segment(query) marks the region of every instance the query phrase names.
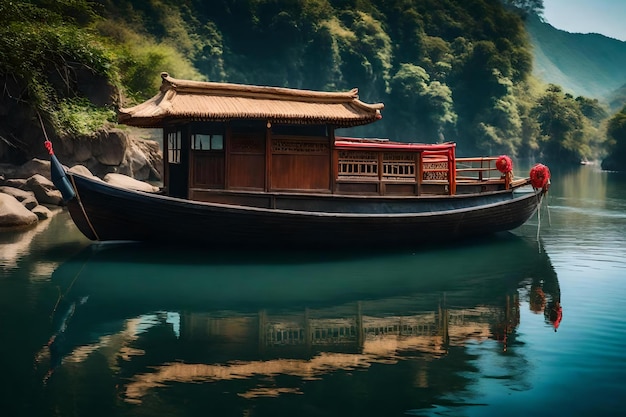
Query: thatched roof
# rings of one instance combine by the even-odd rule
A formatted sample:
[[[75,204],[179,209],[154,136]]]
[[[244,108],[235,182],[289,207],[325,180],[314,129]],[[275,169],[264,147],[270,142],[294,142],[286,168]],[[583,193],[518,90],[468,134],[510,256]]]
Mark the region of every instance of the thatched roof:
[[[120,109],[118,116],[119,123],[142,127],[160,127],[178,120],[224,121],[238,119],[268,120],[275,123],[298,124],[331,124],[340,127],[349,127],[371,123],[381,118],[380,111],[384,104],[365,104],[358,99],[358,89],[336,93],[284,88],[182,80],[172,78],[166,73],[162,73],[162,85],[158,94],[145,102],[133,107]]]

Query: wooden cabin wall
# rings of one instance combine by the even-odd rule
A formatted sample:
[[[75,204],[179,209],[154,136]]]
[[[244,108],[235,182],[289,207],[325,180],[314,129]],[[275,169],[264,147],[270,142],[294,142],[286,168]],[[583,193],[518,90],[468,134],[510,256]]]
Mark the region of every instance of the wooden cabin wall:
[[[192,178],[191,188],[215,188],[219,189],[224,188],[225,178],[225,161],[224,154],[204,151],[193,151]]]
[[[331,192],[333,171],[332,167],[331,138],[326,135],[326,126],[304,126],[282,125],[274,126],[270,123],[261,124],[257,121],[237,121],[224,124],[214,123],[191,122],[189,130],[190,145],[189,187],[194,198],[200,195],[201,190],[220,189],[250,191],[268,191]],[[223,135],[224,147],[218,151],[195,145],[195,137],[199,135]]]
[[[228,181],[227,188],[235,189],[265,190],[265,161],[266,143],[265,132],[253,133],[240,133],[232,132],[228,146],[228,162],[227,167],[228,171],[227,175]]]
[[[330,153],[330,141],[328,137],[300,137],[288,135],[273,135],[271,141],[271,190],[306,190],[319,192],[330,191],[331,182]]]

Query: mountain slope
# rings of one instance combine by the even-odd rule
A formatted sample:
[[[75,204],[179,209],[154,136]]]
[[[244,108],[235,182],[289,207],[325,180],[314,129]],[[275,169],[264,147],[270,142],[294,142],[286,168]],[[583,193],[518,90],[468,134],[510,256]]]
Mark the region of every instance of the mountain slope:
[[[597,34],[579,34],[566,32],[555,28],[549,24],[541,21],[536,15],[529,15],[526,21],[526,27],[533,47],[534,61],[534,72],[536,76],[546,82],[559,85],[569,92],[576,96],[580,95],[608,102],[611,95],[626,83],[626,42],[621,41]]]

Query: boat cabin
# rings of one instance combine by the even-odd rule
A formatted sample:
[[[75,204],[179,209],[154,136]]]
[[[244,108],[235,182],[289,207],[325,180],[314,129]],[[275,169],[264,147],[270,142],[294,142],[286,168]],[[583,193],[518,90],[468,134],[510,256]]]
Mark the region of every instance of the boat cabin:
[[[454,143],[429,145],[394,142],[382,139],[360,139],[335,136],[336,129],[364,125],[381,119],[382,104],[367,104],[359,100],[356,89],[337,93],[220,83],[178,80],[163,72],[160,93],[138,106],[119,110],[119,122],[128,125],[163,129],[164,161],[164,192],[170,196],[199,201],[274,207],[276,196],[392,196],[453,195],[457,193],[504,189],[510,186],[510,176],[501,176],[495,167],[495,158],[456,159]]]

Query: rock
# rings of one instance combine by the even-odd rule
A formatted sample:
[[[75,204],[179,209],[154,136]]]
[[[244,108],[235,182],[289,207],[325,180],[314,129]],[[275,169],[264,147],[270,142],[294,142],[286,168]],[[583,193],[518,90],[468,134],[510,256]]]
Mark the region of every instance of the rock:
[[[27,187],[34,192],[36,198],[40,204],[61,205],[62,203],[62,196],[60,191],[56,189],[53,183],[48,179],[36,173],[27,180]]]
[[[51,210],[46,207],[41,205],[38,205],[32,209],[31,212],[35,214],[38,218],[40,220],[49,219],[52,215],[52,214]]]
[[[121,164],[124,158],[124,156],[130,144],[129,139],[125,132],[119,129],[112,129],[108,131],[101,131],[97,138],[92,142],[92,154],[99,163],[110,166],[117,166]]]
[[[27,180],[26,179],[18,178],[20,179],[17,178],[13,179],[8,179],[3,182],[3,185],[9,187],[23,189],[27,186],[26,185]]]
[[[159,191],[159,188],[148,183],[134,179],[128,176],[121,174],[113,173],[109,173],[104,177],[104,181],[112,185],[128,189],[140,191],[151,192],[155,192]]]
[[[17,199],[25,208],[31,210],[39,204],[35,196],[34,192],[7,186],[0,186],[0,193],[2,193],[10,195]]]
[[[133,142],[130,148],[125,155],[125,159],[124,163],[129,167],[130,175],[131,176],[136,179],[142,181],[149,179],[150,175],[150,164],[148,159],[146,155],[143,151],[138,145],[137,142]]]
[[[14,197],[8,194],[0,193],[0,227],[18,227],[29,226],[38,223],[38,216],[26,208]]]
[[[14,177],[14,173],[17,168],[16,166],[12,164],[2,163],[0,165],[0,172],[2,172],[1,179],[2,183],[3,183],[9,179]]]
[[[621,172],[626,171],[626,161],[617,157],[614,155],[610,155],[603,160],[602,159],[601,166],[602,170],[609,171],[614,171]]]
[[[149,180],[160,181],[162,177],[163,158],[158,141],[140,138],[133,134],[129,134],[129,144],[127,148],[122,162],[114,172],[132,177],[141,181],[145,181]]]
[[[160,147],[159,143],[153,140],[139,140],[135,142],[139,148],[146,155],[148,162],[148,166],[150,170],[150,175],[149,179],[157,180],[158,181],[162,180],[163,164],[163,156]]]
[[[34,175],[37,174],[41,175],[48,179],[52,178],[51,177],[50,170],[50,161],[34,158],[33,159],[18,167],[13,173],[13,178],[29,178]]]
[[[77,164],[79,165],[75,165],[68,170],[70,172],[87,177],[92,177],[94,176],[92,172],[86,167],[83,165]]]
[[[87,177],[89,177],[95,180],[99,181],[104,182],[102,179],[95,175],[86,167],[84,165],[78,164],[79,165],[75,165],[69,169],[68,168],[68,172],[70,172]]]
[[[81,137],[75,139],[73,143],[73,151],[72,155],[74,160],[78,162],[84,162],[92,158],[92,144],[94,140],[93,138],[85,137],[81,136]]]

